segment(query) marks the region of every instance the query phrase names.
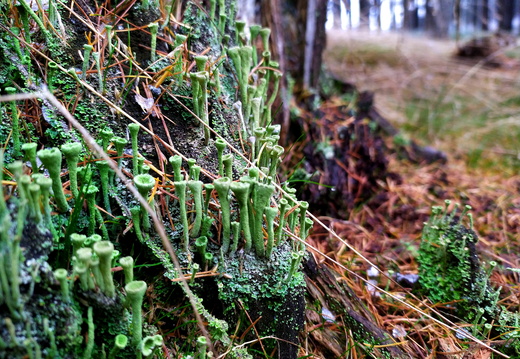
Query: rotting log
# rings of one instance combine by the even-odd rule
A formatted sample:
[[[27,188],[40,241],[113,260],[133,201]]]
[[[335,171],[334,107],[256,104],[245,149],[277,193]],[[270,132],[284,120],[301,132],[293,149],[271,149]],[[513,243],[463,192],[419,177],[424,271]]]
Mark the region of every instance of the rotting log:
[[[305,313],[307,341],[310,345],[327,358],[344,358],[347,352],[352,349],[352,343],[357,343],[356,347],[361,348],[374,358],[410,358],[397,344],[390,335],[376,324],[372,315],[366,308],[361,301],[346,284],[336,279],[337,275],[326,265],[318,264],[311,255],[309,260],[304,263],[304,270],[307,287],[307,308]],[[337,324],[341,320],[348,330],[338,330]],[[326,310],[318,313],[310,308],[317,308],[317,303]],[[327,310],[335,314],[335,318],[327,318]]]

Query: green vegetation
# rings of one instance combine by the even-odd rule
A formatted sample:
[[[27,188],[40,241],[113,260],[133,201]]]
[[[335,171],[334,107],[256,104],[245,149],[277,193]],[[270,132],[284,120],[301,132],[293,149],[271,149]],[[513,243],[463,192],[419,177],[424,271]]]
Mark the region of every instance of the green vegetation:
[[[128,17],[143,17],[141,26],[150,30],[151,52],[134,54],[127,50],[135,44],[134,33],[115,30],[114,17],[102,4],[90,4],[105,25],[106,32],[98,32],[89,19],[85,25],[88,30],[74,26],[70,19],[85,21],[83,16],[52,1],[50,13],[0,4],[0,25],[10,28],[16,24],[6,16],[12,10],[28,26],[16,31],[18,41],[9,44],[7,34],[0,34],[0,46],[8,57],[0,57],[2,67],[16,58],[20,65],[0,80],[1,91],[11,94],[33,92],[46,83],[65,109],[31,99],[34,118],[46,120],[29,124],[29,116],[18,116],[29,107],[22,101],[11,101],[1,107],[1,124],[12,124],[13,132],[1,125],[0,139],[5,145],[8,181],[1,185],[0,222],[0,305],[5,307],[0,320],[7,324],[0,331],[0,350],[10,357],[95,358],[163,357],[163,347],[181,349],[180,356],[206,358],[211,350],[225,351],[231,344],[229,328],[245,332],[240,342],[255,336],[277,336],[281,343],[296,343],[303,324],[303,290],[305,283],[300,269],[303,253],[297,238],[305,240],[311,223],[297,210],[288,215],[292,235],[275,222],[286,223],[276,203],[281,198],[292,206],[300,205],[295,196],[279,189],[276,176],[283,150],[278,144],[280,127],[271,125],[271,108],[278,92],[280,73],[272,60],[268,71],[255,69],[268,49],[269,30],[254,26],[254,39],[247,39],[244,22],[234,29],[235,6],[233,1],[219,1],[218,6],[220,34],[206,18],[202,10],[189,2],[183,26],[167,29],[175,38],[174,44],[164,42],[168,20],[159,18],[158,4],[145,2],[129,9]],[[168,292],[184,292],[176,300],[182,306],[191,301],[187,324],[190,334],[163,338],[157,325],[148,324],[142,313],[148,283],[163,282],[163,276],[174,282],[152,298],[162,298]],[[162,115],[176,120],[165,129],[175,140],[162,140],[134,118],[155,124]],[[123,172],[134,176],[131,182],[153,211],[128,190],[120,174],[114,172],[114,160]],[[225,310],[220,319],[204,307],[204,299],[219,296]],[[239,76],[242,114],[233,110],[235,73]],[[34,71],[37,60],[26,61],[24,53],[32,51],[47,64],[45,74]],[[175,250],[173,258],[168,256],[157,226],[164,228]],[[67,110],[93,135],[87,135],[67,122]],[[193,152],[180,155],[173,147],[184,142],[194,146]],[[142,270],[151,261],[163,264],[161,273]],[[199,326],[207,322],[209,337],[201,337],[195,323],[200,314]],[[164,168],[164,150],[169,153],[174,175]],[[239,347],[229,357],[250,357],[245,347]],[[251,316],[261,318],[255,331],[248,334]],[[280,343],[272,338],[263,345],[271,353]],[[239,56],[234,69],[225,54],[236,52]],[[241,143],[240,133],[257,136],[256,141]],[[258,33],[263,37],[263,49],[251,46]],[[44,42],[41,49],[34,48],[28,37]],[[163,49],[174,45],[172,57],[164,56]],[[209,54],[191,56],[210,44]],[[92,147],[97,141],[110,160]],[[21,151],[32,166],[24,169]],[[62,26],[71,40],[65,47]],[[187,73],[193,60],[198,72]],[[156,145],[154,155],[148,154],[151,142]],[[233,51],[219,47],[225,41]],[[232,34],[240,34],[235,44]],[[40,28],[33,31],[33,20]],[[235,150],[246,147],[245,154]]]
[[[467,212],[471,209],[468,205],[459,216],[456,207],[450,214],[447,207],[452,203],[446,200],[446,207],[433,207],[431,218],[424,228],[418,258],[421,289],[433,303],[448,304],[453,305],[457,316],[471,325],[466,332],[481,339],[492,338],[498,338],[506,340],[507,344],[500,350],[505,353],[516,356],[520,354],[520,333],[519,329],[520,315],[516,312],[511,312],[506,308],[499,304],[500,289],[493,289],[489,282],[489,273],[498,263],[489,262],[489,270],[483,268],[476,251],[477,235],[473,230],[472,215]],[[469,229],[461,222],[465,220],[469,221]],[[464,332],[459,332],[462,337],[466,336]]]

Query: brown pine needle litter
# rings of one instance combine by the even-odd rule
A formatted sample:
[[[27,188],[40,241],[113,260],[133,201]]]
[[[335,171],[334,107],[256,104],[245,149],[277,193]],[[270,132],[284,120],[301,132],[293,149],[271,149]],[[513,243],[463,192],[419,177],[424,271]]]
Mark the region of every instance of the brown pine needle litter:
[[[355,84],[359,90],[376,91],[375,104],[380,112],[411,137],[448,152],[448,164],[413,164],[392,153],[388,158],[388,172],[399,174],[400,180],[389,178],[378,182],[380,196],[369,204],[356,207],[346,218],[318,217],[332,232],[316,224],[308,242],[318,262],[329,263],[339,275],[338,280],[346,282],[372,314],[374,321],[393,335],[397,345],[412,358],[491,358],[492,350],[459,335],[461,327],[471,331],[471,325],[453,316],[448,316],[455,326],[442,325],[437,321],[439,310],[445,314],[453,311],[453,303],[433,303],[412,294],[412,287],[397,285],[394,274],[409,275],[418,273],[417,255],[423,224],[429,219],[432,205],[442,205],[446,199],[472,207],[474,228],[480,239],[477,248],[481,262],[497,261],[498,265],[491,271],[490,282],[495,289],[502,287],[499,304],[516,313],[520,303],[518,296],[518,275],[507,268],[519,268],[520,210],[520,181],[516,156],[520,149],[510,138],[511,126],[518,127],[516,98],[518,69],[491,70],[454,60],[451,56],[455,48],[453,42],[435,41],[389,34],[375,36],[356,32],[329,33],[327,52],[324,57],[328,67],[341,80]],[[334,326],[337,334],[350,337],[339,317],[318,327]],[[502,338],[488,338],[483,342],[488,346],[504,344]],[[336,98],[321,107],[332,109],[342,102]],[[428,113],[423,124],[416,124],[426,108]],[[383,274],[374,275],[370,263],[374,263]],[[386,147],[395,148],[391,139],[385,139]],[[287,162],[294,164],[299,159],[288,157]],[[414,101],[418,105],[410,110],[409,103]],[[456,110],[444,114],[446,106]],[[321,357],[319,348],[314,348],[317,358]],[[305,144],[296,144],[294,148],[304,149]],[[356,356],[355,351],[350,351],[351,358]]]

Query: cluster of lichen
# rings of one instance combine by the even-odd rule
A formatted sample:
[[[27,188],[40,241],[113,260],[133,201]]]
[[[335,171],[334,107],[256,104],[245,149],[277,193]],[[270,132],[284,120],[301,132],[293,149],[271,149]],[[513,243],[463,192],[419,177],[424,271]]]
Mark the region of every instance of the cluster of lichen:
[[[500,289],[494,290],[489,282],[489,271],[485,271],[477,255],[476,246],[479,237],[473,230],[473,221],[469,206],[465,207],[461,214],[457,215],[457,205],[451,213],[447,210],[452,201],[446,201],[446,207],[433,206],[431,219],[424,225],[418,259],[419,267],[419,280],[422,292],[434,303],[448,303],[456,309],[457,316],[472,325],[468,330],[472,335],[486,339],[492,337],[504,339],[509,343],[502,348],[504,352],[520,353],[519,333],[520,316],[516,313],[512,313],[499,304]],[[469,229],[461,222],[465,219],[469,221]],[[498,264],[492,261],[489,265],[491,270]]]
[[[230,311],[236,311],[238,301],[242,302],[246,310],[262,300],[273,312],[280,312],[291,295],[302,299],[303,279],[299,267],[304,254],[304,241],[313,222],[306,217],[307,203],[297,201],[293,190],[284,187],[284,194],[277,190],[276,173],[284,151],[278,144],[280,127],[272,124],[271,108],[277,95],[281,73],[269,53],[269,29],[254,25],[249,28],[249,37],[244,22],[234,20],[235,2],[210,1],[210,17],[215,28],[207,30],[216,34],[221,30],[217,43],[227,44],[222,50],[213,50],[207,55],[188,57],[187,44],[196,38],[196,25],[184,34],[177,30],[172,56],[159,57],[156,51],[158,37],[168,23],[169,15],[161,26],[155,21],[148,26],[151,34],[151,68],[162,71],[154,85],[168,84],[181,92],[190,87],[193,99],[192,107],[202,126],[201,154],[217,153],[218,178],[213,181],[200,177],[201,168],[195,159],[182,160],[180,156],[170,157],[173,174],[154,178],[139,149],[139,124],[116,127],[117,135],[106,125],[99,125],[99,119],[116,118],[101,112],[89,104],[93,99],[86,89],[91,85],[101,94],[107,94],[107,78],[112,64],[117,62],[113,41],[117,37],[109,23],[97,47],[84,43],[82,61],[79,65],[56,47],[57,37],[45,26],[60,23],[60,12],[40,15],[52,17],[50,22],[37,19],[40,14],[23,5],[19,7],[27,41],[30,34],[29,18],[36,22],[54,60],[47,63],[47,78],[39,79],[31,70],[17,78],[12,76],[2,84],[47,82],[50,89],[61,91],[64,103],[74,103],[75,115],[92,126],[105,152],[112,150],[119,167],[131,170],[135,187],[154,207],[154,189],[171,187],[175,199],[166,203],[175,221],[173,227],[164,213],[157,213],[167,228],[181,261],[189,267],[196,288],[198,270],[210,269],[219,264],[221,273],[232,273],[218,280],[220,297]],[[74,308],[75,328],[68,346],[56,343],[46,347],[34,338],[34,354],[59,355],[83,349],[85,358],[99,356],[120,357],[137,348],[138,355],[151,355],[160,341],[156,336],[141,338],[140,307],[146,284],[132,279],[131,256],[118,259],[125,272],[125,292],[132,319],[121,306],[122,287],[113,281],[111,269],[117,264],[118,251],[110,239],[130,224],[137,238],[163,261],[167,277],[180,276],[158,246],[159,241],[146,211],[124,188],[106,161],[97,158],[85,148],[74,131],[70,129],[51,106],[42,109],[50,128],[46,133],[55,147],[39,150],[35,142],[21,143],[22,133],[31,134],[26,123],[21,123],[15,101],[2,108],[2,121],[13,124],[13,150],[9,149],[9,162],[24,157],[27,175],[22,174],[22,162],[14,162],[12,169],[16,190],[10,201],[18,214],[18,232],[28,223],[48,228],[49,246],[58,252],[52,277],[56,284],[53,290],[63,305]],[[231,139],[229,128],[218,138],[211,134],[210,123],[215,131],[229,126],[223,114],[234,116],[248,145],[250,164],[233,151],[228,143],[237,143],[236,137]],[[15,227],[4,228],[2,232],[12,251],[6,271],[24,270],[17,262],[23,255],[16,241],[10,242]],[[228,324],[212,317],[201,305],[200,310],[208,321],[213,339],[227,344],[225,329]],[[2,302],[8,306],[14,319],[19,310],[16,291],[8,293],[2,286]],[[16,41],[11,55],[19,57],[22,68],[33,66],[26,53],[29,49]],[[121,90],[120,105],[132,87],[131,79]],[[78,321],[85,317],[88,334],[84,341]],[[231,65],[235,68],[239,97],[234,99],[232,87],[235,83]],[[107,317],[101,319],[95,303],[108,307]],[[207,349],[200,338],[197,352],[202,359]],[[17,288],[16,281],[19,275],[5,281],[7,288]],[[28,212],[24,213],[21,205],[13,205],[17,201],[28,204]],[[52,0],[48,6],[54,11],[61,6]],[[65,166],[68,171],[68,186],[61,171]],[[195,71],[188,72],[190,60],[195,60]],[[190,3],[187,11],[203,13]],[[254,279],[260,291],[247,284]],[[301,323],[282,323],[298,329]],[[275,321],[266,333],[276,333],[271,327],[280,324]],[[258,35],[263,47],[256,49]],[[133,337],[125,349],[127,335]],[[248,270],[242,273],[245,257]],[[4,337],[6,348],[10,346],[8,338]],[[108,337],[96,333],[111,333]],[[17,338],[10,342],[20,344]]]
[[[20,351],[20,347],[26,347],[28,356],[67,357],[71,352],[85,350],[84,358],[91,358],[103,355],[111,357],[126,346],[124,337],[131,333],[132,339],[125,357],[134,350],[139,357],[152,354],[148,338],[142,338],[141,306],[147,286],[145,282],[133,280],[133,260],[130,256],[118,259],[125,272],[126,301],[133,312],[132,320],[125,321],[120,318],[93,318],[93,309],[101,299],[105,306],[116,312],[122,312],[122,295],[116,289],[112,273],[116,256],[113,243],[92,232],[89,237],[83,234],[73,233],[63,238],[57,235],[51,217],[50,199],[58,211],[66,212],[70,210],[68,201],[82,204],[83,194],[89,203],[88,193],[93,187],[91,175],[81,177],[81,185],[70,192],[74,195],[67,200],[64,193],[60,176],[62,157],[61,150],[54,148],[33,152],[34,146],[25,143],[22,147],[26,152],[28,161],[33,164],[32,175],[24,174],[22,161],[15,161],[8,167],[17,185],[17,196],[5,203],[3,193],[0,197],[0,289],[0,305],[4,304],[9,308],[10,316],[2,318],[14,328],[26,326],[27,336],[41,326],[41,318],[33,317],[34,313],[24,308],[25,304],[35,299],[34,283],[29,291],[23,289],[24,274],[28,272],[25,255],[37,262],[32,269],[34,276],[40,276],[39,267],[48,268],[47,258],[53,247],[60,248],[73,247],[69,257],[72,271],[62,268],[54,269],[54,279],[59,282],[61,297],[58,301],[61,306],[70,306],[72,312],[79,312],[63,318],[47,318],[47,327],[56,327],[58,321],[72,320],[73,332],[67,332],[68,337],[72,336],[72,342],[64,345],[62,337],[33,337],[30,345],[13,330],[0,334],[0,345],[4,352],[13,354]],[[107,321],[112,322],[118,321],[121,332],[116,337],[112,355],[103,347],[112,341],[107,338],[96,338],[96,327]],[[82,148],[81,144],[72,143],[61,146],[69,163],[69,183],[76,185],[76,167]],[[87,343],[83,342],[77,321],[81,318],[81,311],[87,311],[89,333]],[[20,242],[48,238],[34,243],[24,243],[24,247],[29,244],[46,248],[45,254],[37,257],[30,253],[41,249],[22,251]],[[93,206],[89,205],[88,210],[97,214],[90,216],[95,228],[100,215],[94,198]],[[44,165],[50,176],[39,173],[36,156]],[[84,300],[93,292],[98,298],[94,301]],[[51,290],[52,285],[47,278],[45,290]],[[29,228],[33,228],[32,238],[27,239]],[[64,241],[70,242],[72,246],[63,246]],[[82,211],[81,206],[75,206],[75,211]],[[87,308],[77,307],[81,301]],[[124,353],[119,352],[118,358]]]

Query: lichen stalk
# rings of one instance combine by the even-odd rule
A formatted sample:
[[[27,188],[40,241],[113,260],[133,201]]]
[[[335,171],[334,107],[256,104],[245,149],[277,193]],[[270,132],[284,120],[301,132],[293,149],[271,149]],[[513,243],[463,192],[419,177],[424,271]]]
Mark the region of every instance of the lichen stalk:
[[[303,242],[305,240],[307,236],[305,232],[305,223],[306,213],[309,207],[309,203],[305,201],[301,201],[299,202],[300,214],[300,221],[299,219],[300,227],[300,238]]]
[[[126,348],[128,342],[128,338],[126,335],[122,334],[118,334],[115,338],[114,343],[114,345],[110,352],[108,356],[108,359],[115,359],[120,351]]]
[[[195,57],[196,67],[197,67],[197,71],[201,72],[205,71],[206,65],[208,61],[208,57],[204,55],[200,55]]]
[[[312,228],[314,223],[312,219],[308,217],[306,217],[303,223],[303,235],[301,236],[302,240],[300,243],[300,250],[305,250],[305,243],[307,236],[308,238],[309,233]]]
[[[2,149],[0,149],[0,221],[4,220],[3,219],[2,216],[5,215],[7,207],[6,204],[5,199],[3,195],[3,185],[2,187],[3,179],[4,159],[4,153]]]
[[[87,343],[85,351],[83,357],[85,359],[90,359],[92,358],[92,354],[94,347],[95,341],[94,343],[95,335],[95,327],[93,317],[93,307],[89,305],[87,312],[87,318],[88,330]]]
[[[305,253],[306,252],[300,251],[296,252],[291,252],[291,263],[289,271],[285,279],[285,283],[289,283],[297,269]]]
[[[122,268],[123,268],[125,280],[125,285],[133,281],[134,277],[134,261],[133,257],[129,256],[124,257],[120,258],[119,262]]]
[[[80,280],[80,284],[81,290],[86,291],[87,291],[89,287],[88,282],[88,274],[87,272],[88,268],[82,263],[78,261],[76,261],[73,266],[73,270],[74,274],[78,275]]]
[[[128,129],[130,133],[131,137],[132,153],[133,159],[132,157],[133,165],[132,174],[136,177],[139,173],[138,156],[139,158],[138,149],[138,134],[140,127],[137,123],[132,123],[128,125]]]
[[[201,115],[199,105],[200,104],[199,99],[200,86],[197,78],[197,74],[195,73],[190,73],[191,84],[192,92],[193,103],[194,113],[200,118]]]
[[[280,216],[278,220],[278,227],[276,230],[276,244],[274,245],[279,245],[282,241],[282,235],[284,231],[283,230],[285,226],[285,214],[286,214],[289,207],[289,203],[286,198],[282,198],[281,200],[280,198]]]
[[[9,104],[11,112],[12,125],[12,129],[13,151],[13,157],[17,157],[21,155],[20,151],[21,147],[20,138],[21,138],[20,133],[19,118],[18,109],[15,101],[10,101]],[[17,92],[16,88],[10,87],[6,87],[5,90],[8,95],[13,95]]]
[[[198,106],[199,112],[199,116],[203,123],[203,128],[205,141],[204,144],[207,145],[209,141],[210,136],[209,123],[208,106],[207,95],[207,86],[209,78],[208,72],[205,71],[197,73],[196,78],[199,84],[199,90],[198,94],[199,98],[198,100],[199,102]]]
[[[195,242],[195,246],[202,260],[204,261],[208,240],[209,239],[205,236],[200,236],[202,237],[197,238]]]
[[[184,35],[180,34],[176,34],[175,39],[175,63],[174,68],[175,72],[174,76],[179,87],[183,82],[184,74],[183,63],[182,59],[184,52],[184,44],[188,38]]]
[[[89,66],[90,56],[93,49],[93,46],[88,44],[84,44],[86,45],[83,45],[84,52],[83,56],[82,75],[82,80],[86,80],[87,71]]]
[[[260,113],[262,102],[262,98],[256,97],[251,99],[251,109],[253,116],[251,123],[251,128],[254,134],[256,129],[262,128],[266,125],[260,123]],[[264,131],[265,133],[265,128]]]
[[[204,214],[206,215],[209,208],[209,204],[211,199],[213,188],[214,190],[214,185],[212,184],[204,184],[205,191],[204,210]]]
[[[197,181],[199,180],[201,169],[201,167],[197,165],[195,165],[190,168],[190,176],[192,180]]]
[[[182,157],[178,155],[175,155],[169,158],[169,160],[171,165],[172,165],[174,173],[174,181],[178,182],[183,180],[181,172]]]
[[[249,204],[248,206],[249,198],[250,184],[242,182],[232,182],[230,185],[231,192],[232,190],[235,195],[239,206],[240,216],[240,226],[244,234],[245,244],[244,250],[250,251],[252,246],[252,241],[250,224],[249,215]]]
[[[232,247],[231,245],[230,253],[234,253],[237,251],[240,238],[240,222],[233,221],[232,223],[231,221],[231,227],[233,238]]]
[[[261,26],[257,24],[254,24],[249,27],[250,33],[250,44],[253,48],[254,49],[253,54],[253,63],[257,65],[257,56],[256,39],[261,29]]]
[[[38,146],[35,142],[31,142],[29,143],[25,143],[22,145],[22,149],[25,153],[24,160],[30,162],[33,173],[33,174],[38,172],[38,166],[36,163],[36,150]]]
[[[192,194],[195,206],[195,210],[196,214],[195,218],[191,232],[191,237],[196,237],[199,235],[202,221],[203,214],[202,191],[203,183],[197,180],[197,181],[192,180],[187,182],[187,186],[188,186]]]
[[[142,327],[142,317],[141,312],[143,300],[147,287],[146,282],[142,281],[133,281],[125,285],[125,290],[127,295],[127,299],[129,302],[132,309],[132,339],[131,343],[136,349],[137,357],[140,358],[141,356]]]
[[[106,128],[101,131],[100,130],[99,137],[100,135],[103,150],[106,152],[108,151],[108,147],[112,138],[114,135],[113,131],[109,128]]]
[[[267,258],[270,258],[272,253],[273,248],[275,244],[274,224],[274,220],[276,216],[278,213],[278,209],[273,207],[266,207],[264,211],[265,211],[267,227],[267,233],[268,235],[266,248],[266,252],[265,254]]]
[[[217,66],[215,66],[212,73],[215,87],[215,92],[217,97],[220,97],[221,93],[221,92],[220,72]]]
[[[283,147],[279,145],[275,145],[271,151],[270,152],[271,159],[270,163],[269,172],[269,176],[273,177],[273,179],[276,175],[276,173],[279,163],[281,162],[283,153],[284,153],[284,149]]]
[[[217,149],[217,154],[218,162],[219,174],[222,178],[224,175],[223,155],[224,150],[227,146],[225,141],[223,139],[219,138],[214,142],[215,146]]]
[[[116,136],[112,138],[112,141],[116,149],[118,159],[117,160],[118,167],[121,168],[124,151],[124,149],[128,142],[125,138],[117,136]]]
[[[223,155],[224,172],[225,176],[231,179],[233,175],[233,161],[234,159],[232,154]]]
[[[54,86],[56,73],[57,73],[58,67],[57,63],[53,61],[48,62],[47,79],[47,85],[49,89],[49,91],[53,92],[55,90]],[[50,3],[49,6],[50,8]]]
[[[270,198],[274,192],[275,188],[273,185],[269,185],[261,183],[257,183],[255,190],[256,196],[252,204],[254,212],[253,243],[255,247],[256,254],[259,256],[265,256],[265,251],[263,233],[263,215],[264,209],[268,206]]]
[[[111,298],[115,297],[115,288],[113,280],[112,271],[112,256],[114,249],[114,245],[109,241],[101,241],[94,244],[93,248],[99,259],[99,267],[101,274],[103,278],[104,292],[107,296]]]
[[[69,302],[70,300],[69,285],[67,277],[68,274],[66,269],[62,268],[59,268],[54,271],[55,278],[57,279],[60,284],[60,286],[62,297],[65,302]]]
[[[101,187],[104,206],[106,211],[109,213],[112,213],[110,204],[109,191],[109,175],[110,167],[107,161],[101,160],[103,161],[97,161],[96,163],[100,176]]]
[[[236,28],[235,36],[236,35],[235,41],[237,44],[246,45],[247,41],[246,35],[245,34],[245,30],[246,22],[242,20],[238,20],[235,22]]]
[[[264,52],[270,50],[269,44],[269,40],[271,31],[270,28],[262,28],[259,32],[262,39],[263,49]]]
[[[77,233],[72,233],[70,236],[70,241],[72,245],[73,251],[73,256],[77,256],[77,253],[79,249],[83,247],[86,241],[87,237],[85,235]]]
[[[103,292],[106,291],[105,290],[103,278],[101,271],[99,267],[99,258],[96,253],[93,253],[90,264],[90,270],[94,278],[95,283],[102,293]]]
[[[49,228],[54,239],[54,240],[58,240],[58,235],[54,226],[52,222],[50,200],[50,190],[52,186],[52,179],[45,177],[41,177],[36,180],[36,182],[40,187],[44,212],[45,221],[47,228]]]
[[[98,91],[103,94],[104,92],[104,86],[103,75],[101,67],[101,63],[100,54],[99,52],[93,52],[92,55],[96,64],[96,66],[98,77]]]
[[[203,218],[203,220],[201,228],[201,236],[207,236],[209,235],[211,226],[214,221],[214,218],[209,216],[207,216]]]
[[[196,359],[206,359],[207,357],[206,353],[207,349],[207,341],[206,337],[202,336],[201,336],[197,338],[197,352]]]
[[[61,170],[62,156],[61,151],[57,148],[51,148],[38,151],[37,154],[40,159],[46,168],[49,172],[50,177],[52,180],[52,188],[54,195],[54,197],[58,210],[63,213],[68,211],[69,207],[63,191],[62,185],[60,177]]]
[[[272,106],[277,96],[279,88],[280,83],[281,73],[277,71],[275,71],[274,73],[273,71],[274,83],[273,91],[271,95],[271,96],[267,102],[265,109],[263,118],[263,122],[264,124],[268,124],[272,122]]]
[[[225,253],[229,250],[230,240],[230,232],[231,212],[229,198],[229,194],[230,186],[232,183],[230,177],[222,177],[215,180],[213,184],[218,195],[221,208],[222,228],[222,237],[221,246],[224,253]]]
[[[189,228],[187,215],[186,204],[186,188],[187,184],[186,181],[177,181],[179,182],[174,182],[175,192],[177,196],[179,201],[181,222],[183,227],[183,244],[185,252],[188,253],[189,249]]]
[[[155,179],[151,175],[147,174],[141,174],[134,177],[134,183],[141,196],[147,200],[148,200],[148,195],[150,191],[155,185]],[[151,228],[148,214],[145,208],[141,204],[141,211],[143,219],[143,228],[146,232]]]
[[[35,221],[38,225],[42,222],[42,216],[40,204],[40,200],[41,192],[40,187],[39,185],[35,183],[31,183],[29,186],[30,201],[32,209],[32,213],[35,219]]]
[[[89,185],[86,189],[85,191],[85,195],[89,212],[89,223],[88,232],[87,232],[89,236],[93,234],[95,230],[96,226],[96,211],[97,211],[95,198],[96,194],[99,190],[97,186],[93,185]]]
[[[77,198],[79,193],[78,187],[77,176],[77,164],[79,161],[80,153],[82,149],[82,145],[77,142],[71,142],[65,144],[61,146],[61,150],[66,160],[69,173],[69,188],[74,198]]]
[[[156,61],[156,52],[157,40],[157,36],[159,25],[159,24],[155,22],[149,24],[148,27],[150,31],[151,35],[151,56],[150,58],[152,63]]]

